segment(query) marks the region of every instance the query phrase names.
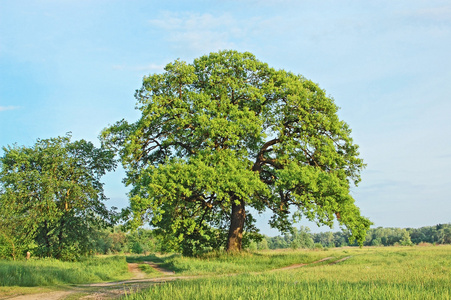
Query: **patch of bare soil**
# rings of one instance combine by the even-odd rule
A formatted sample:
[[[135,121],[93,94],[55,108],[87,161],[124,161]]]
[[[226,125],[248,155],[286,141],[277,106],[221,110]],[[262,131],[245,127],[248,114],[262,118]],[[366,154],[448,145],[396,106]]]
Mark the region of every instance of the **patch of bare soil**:
[[[73,293],[72,291],[56,291],[54,292],[44,293],[38,294],[24,295],[7,298],[5,299],[24,300],[54,300],[63,299]]]
[[[142,279],[146,277],[146,274],[142,271],[139,268],[139,264],[137,263],[128,263],[128,271],[133,274],[133,278],[131,279]]]

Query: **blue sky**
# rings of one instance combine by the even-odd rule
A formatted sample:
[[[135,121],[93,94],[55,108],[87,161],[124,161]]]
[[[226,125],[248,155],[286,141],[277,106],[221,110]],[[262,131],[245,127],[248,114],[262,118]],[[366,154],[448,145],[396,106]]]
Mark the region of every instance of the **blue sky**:
[[[339,114],[352,128],[355,142],[360,145],[361,154],[368,166],[362,174],[362,183],[351,191],[363,213],[378,226],[415,227],[451,222],[451,144],[450,140],[451,90],[451,7],[450,1],[344,1],[261,0],[247,1],[158,1],[70,0],[12,1],[0,0],[0,147],[12,144],[31,145],[39,138],[55,137],[71,131],[75,139],[86,139],[97,143],[97,137],[102,129],[120,119],[136,120],[134,91],[140,87],[142,76],[162,71],[164,65],[178,58],[190,62],[196,57],[222,49],[249,51],[271,66],[301,74],[319,84],[341,107]],[[126,190],[121,184],[122,171],[105,176],[106,191],[110,204],[121,207],[127,205]],[[268,217],[263,214],[258,224],[264,233],[275,234],[264,224]],[[304,223],[316,231],[316,225]]]

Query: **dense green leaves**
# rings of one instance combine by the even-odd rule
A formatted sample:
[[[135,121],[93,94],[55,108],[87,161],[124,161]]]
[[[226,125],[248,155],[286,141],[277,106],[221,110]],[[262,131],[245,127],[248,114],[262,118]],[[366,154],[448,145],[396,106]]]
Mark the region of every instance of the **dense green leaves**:
[[[141,119],[132,124],[122,121],[104,130],[102,134],[105,143],[119,151],[127,174],[126,182],[133,187],[130,196],[136,226],[146,219],[159,229],[172,248],[182,247],[183,243],[195,237],[209,244],[212,239],[224,239],[228,230],[228,248],[241,249],[242,235],[247,225],[251,232],[253,218],[244,208],[249,206],[261,212],[268,208],[274,212],[272,226],[288,231],[292,224],[291,215],[304,216],[321,224],[332,225],[335,219],[349,230],[361,244],[371,223],[361,215],[349,193],[350,185],[360,182],[360,172],[364,165],[358,153],[358,146],[353,143],[348,125],[337,118],[337,105],[317,85],[301,76],[281,70],[274,70],[256,59],[252,54],[233,51],[222,51],[201,57],[188,64],[178,60],[167,65],[163,74],[154,74],[144,78],[142,88],[136,91],[137,107],[142,113]]]
[[[100,148],[95,148],[92,143],[83,140],[71,142],[69,136],[36,141],[38,142],[32,147],[9,146],[4,148],[4,155],[0,160],[0,230],[3,241],[1,243],[13,257],[24,254],[28,250],[40,256],[49,256],[66,259],[71,259],[90,252],[91,246],[90,234],[93,226],[102,226],[113,221],[114,214],[106,208],[103,202],[107,199],[103,193],[103,185],[100,181],[101,176],[115,167],[114,155],[111,151]]]

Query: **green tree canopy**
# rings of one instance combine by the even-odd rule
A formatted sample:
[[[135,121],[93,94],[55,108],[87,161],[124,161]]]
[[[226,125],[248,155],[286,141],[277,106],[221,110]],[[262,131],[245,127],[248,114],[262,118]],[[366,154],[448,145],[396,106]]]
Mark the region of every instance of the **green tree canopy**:
[[[166,239],[167,244],[174,248],[189,244],[189,249],[207,245],[214,248],[223,245],[230,251],[240,250],[247,233],[255,232],[254,217],[245,209],[250,206],[259,212],[269,209],[273,212],[271,226],[287,231],[292,227],[291,216],[298,220],[302,215],[321,224],[332,225],[336,218],[361,243],[371,222],[362,216],[349,192],[350,186],[360,181],[360,172],[364,166],[358,152],[358,146],[353,143],[348,125],[337,117],[337,105],[314,83],[301,76],[282,70],[276,70],[255,58],[252,54],[233,51],[222,51],[197,58],[191,65],[179,60],[167,65],[164,73],[144,77],[142,87],[136,92],[137,108],[143,114],[138,121],[131,124],[123,120],[104,130],[102,134],[105,143],[119,151],[127,173],[126,184],[133,186],[130,194],[131,210],[137,224],[148,219]]]
[[[65,259],[70,259],[89,253],[91,244],[90,233],[93,226],[103,226],[113,221],[114,216],[113,212],[107,209],[104,203],[106,199],[100,179],[105,173],[115,167],[114,153],[109,150],[94,147],[92,143],[83,140],[71,142],[69,136],[40,140],[32,147],[7,146],[3,148],[4,156],[0,158],[0,230],[3,240],[4,247],[9,247],[11,255],[16,256],[34,247],[34,254]]]

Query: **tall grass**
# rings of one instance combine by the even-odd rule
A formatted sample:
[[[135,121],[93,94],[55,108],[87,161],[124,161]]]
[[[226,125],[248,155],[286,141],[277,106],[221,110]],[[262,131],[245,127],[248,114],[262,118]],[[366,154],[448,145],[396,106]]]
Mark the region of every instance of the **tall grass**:
[[[63,284],[73,284],[98,282],[125,279],[130,277],[125,259],[125,257],[116,256],[114,257],[91,257],[79,262],[64,262],[53,259],[32,259],[28,261],[0,261],[0,286],[47,286]]]
[[[133,300],[142,299],[451,299],[451,246],[438,246],[436,247],[391,247],[331,250],[327,252],[337,258],[343,255],[353,255],[350,259],[335,265],[323,264],[315,264],[296,269],[257,273],[246,272],[235,276],[211,276],[205,279],[185,280],[156,285],[143,292],[126,297]],[[304,252],[308,257],[313,252]]]

